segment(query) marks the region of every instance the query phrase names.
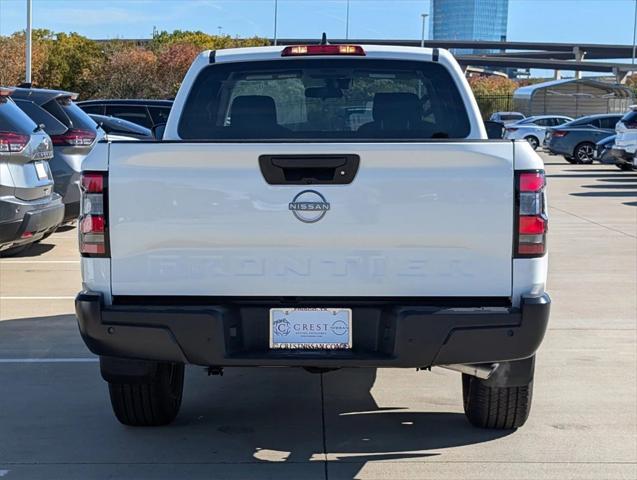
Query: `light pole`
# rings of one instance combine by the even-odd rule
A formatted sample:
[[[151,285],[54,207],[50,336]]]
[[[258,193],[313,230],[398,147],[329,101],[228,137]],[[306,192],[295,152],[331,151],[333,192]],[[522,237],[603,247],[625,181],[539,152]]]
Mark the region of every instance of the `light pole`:
[[[278,7],[278,0],[274,0],[274,27],[273,42],[276,47],[277,44],[277,27]]]
[[[637,0],[635,0],[634,16],[633,37],[632,59],[632,65],[636,64],[635,63],[636,50],[637,30]]]
[[[426,20],[429,15],[430,14],[423,13],[422,15],[421,13],[422,21],[422,27],[421,44],[421,48],[424,48],[425,38]]]
[[[27,16],[26,39],[26,60],[25,83],[31,84],[32,80],[32,0],[27,0]]]
[[[347,0],[346,7],[346,34],[345,36],[346,40],[349,39],[349,25],[350,5],[350,0]]]

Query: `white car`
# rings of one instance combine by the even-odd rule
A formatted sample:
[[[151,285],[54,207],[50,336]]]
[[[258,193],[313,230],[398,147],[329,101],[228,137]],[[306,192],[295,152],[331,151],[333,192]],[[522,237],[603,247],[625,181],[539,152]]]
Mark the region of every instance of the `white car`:
[[[616,125],[616,135],[614,148],[615,156],[619,157],[620,156],[631,164],[637,150],[637,105],[632,105],[629,110]]]
[[[524,119],[525,115],[519,112],[494,112],[489,119],[491,121],[498,122],[506,125],[520,121]]]
[[[527,140],[534,150],[544,143],[545,136],[548,128],[558,126],[573,120],[572,118],[566,116],[552,115],[541,115],[528,117],[518,122],[506,126],[504,138],[509,139],[522,139]]]
[[[547,271],[547,217],[544,164],[525,141],[488,140],[480,112],[460,66],[447,50],[392,46],[325,44],[244,48],[204,52],[196,58],[179,89],[161,142],[100,143],[83,167],[79,244],[82,257],[83,291],[75,298],[80,332],[89,349],[100,356],[101,376],[108,382],[112,407],[119,421],[132,427],[169,424],[181,408],[185,363],[208,367],[211,373],[234,367],[299,367],[314,373],[349,367],[426,369],[437,366],[463,373],[463,406],[470,422],[480,427],[510,429],[525,424],[531,405],[535,354],[547,328],[551,301],[545,290]]]

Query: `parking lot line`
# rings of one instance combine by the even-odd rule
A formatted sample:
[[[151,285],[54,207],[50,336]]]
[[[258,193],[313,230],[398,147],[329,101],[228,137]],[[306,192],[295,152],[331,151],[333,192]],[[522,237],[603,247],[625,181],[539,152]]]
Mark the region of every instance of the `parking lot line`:
[[[99,361],[99,359],[95,357],[86,357],[84,358],[5,358],[7,359],[0,358],[0,364],[18,364],[51,363],[94,363]]]
[[[81,260],[1,260],[0,265],[5,264],[79,264]]]
[[[75,296],[0,296],[0,300],[71,300],[75,299]]]

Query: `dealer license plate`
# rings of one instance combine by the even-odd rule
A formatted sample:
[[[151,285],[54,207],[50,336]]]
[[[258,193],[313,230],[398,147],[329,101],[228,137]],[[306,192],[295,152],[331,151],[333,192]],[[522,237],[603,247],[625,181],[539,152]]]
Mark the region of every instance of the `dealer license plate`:
[[[351,309],[345,308],[272,308],[270,312],[270,348],[275,349],[313,350],[328,349],[332,350],[352,348],[352,314]]]
[[[47,179],[48,177],[48,173],[45,166],[43,162],[35,162],[35,169],[39,180]]]

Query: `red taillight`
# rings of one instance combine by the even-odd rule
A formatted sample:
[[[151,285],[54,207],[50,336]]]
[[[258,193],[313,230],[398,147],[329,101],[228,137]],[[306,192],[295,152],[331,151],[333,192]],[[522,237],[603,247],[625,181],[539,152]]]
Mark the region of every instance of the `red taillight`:
[[[544,191],[546,184],[544,171],[535,171],[531,172],[516,172],[516,192],[517,198],[516,207],[517,225],[515,235],[515,256],[524,258],[539,257],[545,255],[546,237],[548,226],[544,195]]]
[[[20,134],[12,132],[0,132],[0,153],[14,153],[21,152],[28,144],[30,139],[29,135]]]
[[[553,131],[551,135],[553,137],[559,138],[564,137],[568,134],[568,131],[564,131],[556,130],[558,131]]]
[[[85,256],[108,256],[107,193],[107,180],[105,172],[82,172],[80,184],[81,190],[81,208],[79,220],[79,236],[80,252]]]
[[[544,187],[545,183],[545,177],[543,172],[535,172],[531,173],[521,173],[519,176],[519,188],[520,192],[539,192]]]
[[[103,215],[85,215],[82,219],[80,226],[81,233],[85,234],[96,233],[104,233],[105,229],[105,219]]]
[[[88,146],[92,145],[96,138],[96,133],[90,130],[70,129],[62,135],[52,135],[51,137],[53,145],[60,146]]]
[[[104,175],[101,173],[95,173],[85,172],[81,177],[81,184],[82,190],[88,193],[103,193],[104,185]]]
[[[545,225],[546,223],[543,217],[539,216],[519,216],[519,235],[541,235],[545,233]]]
[[[364,49],[358,45],[298,45],[294,46],[289,46],[284,48],[280,56],[301,56],[324,55],[343,55],[364,56],[366,55]]]

